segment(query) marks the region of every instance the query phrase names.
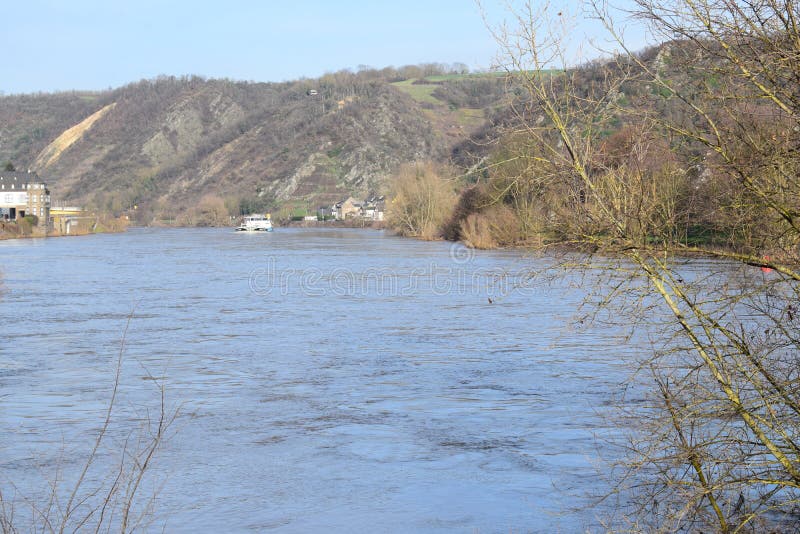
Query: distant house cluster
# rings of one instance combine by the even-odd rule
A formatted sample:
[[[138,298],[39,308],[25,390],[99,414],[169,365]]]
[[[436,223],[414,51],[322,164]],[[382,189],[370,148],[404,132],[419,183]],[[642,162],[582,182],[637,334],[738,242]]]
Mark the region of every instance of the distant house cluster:
[[[52,232],[63,235],[88,233],[94,225],[96,217],[80,207],[51,205],[51,199],[50,192],[45,182],[34,172],[0,171],[0,221],[9,223],[19,221],[29,216],[35,217],[36,227],[41,234],[46,235]]]
[[[0,217],[4,221],[16,221],[34,215],[37,219],[37,226],[47,229],[50,224],[50,193],[46,185],[35,172],[29,171],[25,172],[7,171],[0,171]]]
[[[384,220],[385,206],[385,196],[371,196],[361,202],[351,196],[330,206],[321,206],[318,210],[318,218],[322,220],[340,220],[357,219],[371,221],[380,221]]]

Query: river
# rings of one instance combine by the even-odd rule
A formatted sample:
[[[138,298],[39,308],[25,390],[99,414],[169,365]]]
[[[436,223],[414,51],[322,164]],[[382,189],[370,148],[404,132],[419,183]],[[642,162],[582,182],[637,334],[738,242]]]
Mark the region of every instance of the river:
[[[280,229],[270,234],[244,235],[225,229],[133,229],[123,234],[1,242],[0,317],[0,486],[6,503],[16,502],[16,519],[22,530],[29,529],[30,503],[47,499],[48,483],[58,478],[57,494],[62,505],[93,445],[110,398],[121,338],[128,322],[119,390],[109,429],[88,479],[91,484],[109,483],[121,449],[135,450],[143,423],[159,413],[159,383],[164,385],[167,408],[179,412],[147,473],[143,499],[158,490],[147,528],[166,532],[309,531],[368,532],[568,532],[597,529],[610,504],[591,499],[606,491],[603,436],[619,434],[606,420],[613,397],[625,386],[640,347],[614,328],[576,328],[575,317],[587,291],[567,278],[553,284],[527,279],[527,273],[548,270],[548,260],[508,251],[476,252],[449,243],[408,240],[371,230]]]

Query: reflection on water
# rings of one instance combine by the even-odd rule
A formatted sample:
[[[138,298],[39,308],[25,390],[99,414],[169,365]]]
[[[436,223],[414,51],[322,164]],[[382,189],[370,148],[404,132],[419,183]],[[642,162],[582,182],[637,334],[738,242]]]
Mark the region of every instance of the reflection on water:
[[[172,531],[500,531],[572,531],[595,526],[602,508],[590,507],[585,493],[605,490],[597,473],[598,444],[594,435],[608,433],[601,412],[626,379],[635,348],[610,328],[575,331],[569,322],[583,296],[580,289],[526,284],[527,269],[544,269],[545,262],[506,252],[472,254],[445,244],[403,240],[372,231],[281,229],[269,235],[243,235],[220,229],[199,230],[132,230],[127,234],[0,242],[4,286],[0,327],[0,487],[5,495],[36,496],[53,470],[73,474],[90,449],[112,386],[114,364],[128,315],[136,309],[128,331],[120,397],[107,452],[109,459],[158,401],[152,378],[164,378],[170,405],[181,408],[174,435],[158,457],[153,473],[164,486],[158,498],[157,525]]]

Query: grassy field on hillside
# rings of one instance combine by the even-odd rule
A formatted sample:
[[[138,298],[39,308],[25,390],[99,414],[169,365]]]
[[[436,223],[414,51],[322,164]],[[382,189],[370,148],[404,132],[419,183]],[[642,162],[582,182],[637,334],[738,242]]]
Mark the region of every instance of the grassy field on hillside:
[[[500,78],[506,76],[506,72],[494,72],[490,73],[456,74],[435,75],[422,78],[413,78],[390,84],[405,92],[417,101],[432,104],[442,104],[443,102],[434,96],[433,92],[444,82],[472,79],[489,78]]]
[[[417,101],[433,104],[440,104],[443,103],[432,94],[439,85],[433,84],[415,84],[416,79],[409,79],[399,82],[394,82],[392,85],[405,92]]]
[[[501,78],[506,76],[507,72],[490,72],[488,73],[456,74],[451,74],[428,76],[424,78],[425,81],[434,82],[440,82],[467,79],[492,78]]]

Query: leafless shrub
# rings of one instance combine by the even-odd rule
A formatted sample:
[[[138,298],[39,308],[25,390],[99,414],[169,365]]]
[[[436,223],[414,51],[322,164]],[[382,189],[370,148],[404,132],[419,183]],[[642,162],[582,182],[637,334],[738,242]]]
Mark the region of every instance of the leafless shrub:
[[[486,216],[480,213],[472,213],[461,223],[460,228],[461,237],[464,243],[471,248],[482,249],[491,249],[497,246],[496,241],[492,238],[489,220]]]
[[[102,424],[95,437],[93,445],[75,479],[69,483],[62,479],[63,474],[58,467],[49,483],[49,490],[42,501],[22,497],[10,498],[0,490],[0,530],[5,534],[10,534],[25,531],[60,533],[66,532],[109,531],[130,532],[146,527],[154,515],[156,500],[152,482],[147,479],[158,451],[162,448],[170,433],[170,428],[178,414],[178,409],[168,409],[165,385],[161,379],[154,377],[146,370],[149,381],[156,385],[159,398],[157,412],[153,415],[147,412],[143,418],[140,433],[130,433],[117,451],[118,458],[115,465],[101,460],[110,434],[114,428],[114,417],[121,380],[127,330],[134,313],[130,314],[121,340],[112,387]]]
[[[394,188],[387,211],[387,222],[398,234],[428,239],[433,239],[441,237],[442,224],[450,218],[456,202],[453,179],[449,178],[452,174],[446,169],[431,163],[416,163],[402,167],[393,183]]]

